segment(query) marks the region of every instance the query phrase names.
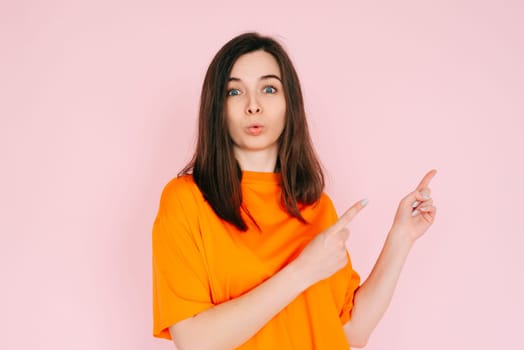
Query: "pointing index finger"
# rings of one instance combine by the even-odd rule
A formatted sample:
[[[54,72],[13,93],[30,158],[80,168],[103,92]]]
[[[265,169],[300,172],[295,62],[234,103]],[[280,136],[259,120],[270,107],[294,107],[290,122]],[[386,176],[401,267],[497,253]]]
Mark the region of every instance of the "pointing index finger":
[[[337,222],[332,226],[332,229],[336,232],[342,229],[349,224],[356,215],[367,205],[368,201],[367,199],[364,199],[360,201],[351,206],[345,213],[341,215]]]
[[[437,172],[437,170],[435,169],[433,169],[427,173],[423,178],[419,184],[416,189],[418,191],[422,190],[424,188],[428,187],[428,186],[430,182]]]

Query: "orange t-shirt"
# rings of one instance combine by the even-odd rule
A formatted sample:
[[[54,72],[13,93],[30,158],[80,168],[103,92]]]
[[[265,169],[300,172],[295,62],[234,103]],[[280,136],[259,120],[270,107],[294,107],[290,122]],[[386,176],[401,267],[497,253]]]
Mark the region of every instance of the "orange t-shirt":
[[[218,217],[206,201],[190,175],[176,178],[167,184],[163,191],[157,216],[153,226],[153,296],[154,336],[171,340],[169,326],[214,306],[240,296],[259,285],[293,260],[314,236],[333,224],[338,218],[330,198],[324,193],[317,203],[305,207],[300,211],[308,224],[303,223],[288,214],[281,206],[281,193],[278,173],[243,172],[241,184],[244,204],[259,226],[260,230],[245,216],[249,228],[247,232],[242,232]],[[342,326],[350,317],[354,292],[359,284],[359,276],[349,264],[330,277],[315,284],[308,288],[260,329],[255,335],[237,349],[297,349],[336,350],[349,348]]]

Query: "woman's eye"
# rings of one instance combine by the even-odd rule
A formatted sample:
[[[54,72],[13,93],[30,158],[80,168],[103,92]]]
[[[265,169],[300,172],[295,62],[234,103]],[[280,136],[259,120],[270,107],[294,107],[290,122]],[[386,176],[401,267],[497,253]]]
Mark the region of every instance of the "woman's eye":
[[[240,90],[236,89],[230,89],[227,94],[229,95],[227,96],[236,96],[240,94]]]
[[[277,92],[277,90],[275,88],[271,86],[268,86],[263,89],[264,93],[273,94]]]

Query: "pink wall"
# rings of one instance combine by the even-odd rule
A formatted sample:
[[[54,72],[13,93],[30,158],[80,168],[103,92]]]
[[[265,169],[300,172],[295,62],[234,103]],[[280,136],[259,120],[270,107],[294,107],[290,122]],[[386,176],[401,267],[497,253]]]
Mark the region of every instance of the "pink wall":
[[[360,197],[368,197],[371,203],[352,225],[349,245],[356,268],[366,277],[378,253],[400,197],[412,190],[426,170],[434,167],[440,171],[433,182],[433,196],[439,209],[437,224],[419,242],[409,258],[390,309],[370,341],[367,349],[515,349],[523,347],[524,307],[522,201],[524,197],[523,133],[524,129],[524,4],[520,1],[413,1],[323,2],[321,7],[267,1],[248,6],[239,1],[218,5],[213,0],[189,6],[189,2],[154,1],[23,1],[0,3],[0,150],[2,171],[0,185],[1,278],[0,301],[0,349],[172,349],[171,343],[151,337],[151,275],[150,232],[162,187],[188,161],[193,149],[199,90],[207,64],[218,48],[233,36],[249,29],[278,36],[289,50],[301,75],[314,142],[329,174],[328,190],[340,212]]]

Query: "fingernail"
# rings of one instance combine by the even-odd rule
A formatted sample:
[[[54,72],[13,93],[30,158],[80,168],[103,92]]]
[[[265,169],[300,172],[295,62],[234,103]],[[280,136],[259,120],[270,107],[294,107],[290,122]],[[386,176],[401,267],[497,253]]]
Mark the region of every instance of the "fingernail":
[[[430,210],[429,209],[428,207],[427,207],[421,207],[420,210],[425,212]]]
[[[417,207],[420,203],[420,202],[416,200],[416,201],[412,203],[412,208],[413,208]]]
[[[369,202],[367,198],[362,200],[361,199],[360,203],[362,206],[366,206],[368,203]]]
[[[422,193],[422,197],[426,200],[430,199],[430,196],[428,194],[424,193]]]
[[[419,214],[419,210],[414,210],[411,214],[411,216],[415,216]]]

